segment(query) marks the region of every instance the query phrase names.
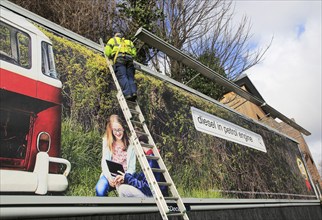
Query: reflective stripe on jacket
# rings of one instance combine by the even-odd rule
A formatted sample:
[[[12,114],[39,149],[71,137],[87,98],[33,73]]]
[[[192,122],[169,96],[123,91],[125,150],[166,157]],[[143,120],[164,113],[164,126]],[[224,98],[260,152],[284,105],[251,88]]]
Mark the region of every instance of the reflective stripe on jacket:
[[[116,55],[116,53],[121,54],[119,55],[125,54],[123,55],[127,54],[133,57],[133,59],[136,55],[136,49],[132,41],[123,38],[117,37],[113,37],[108,41],[106,46],[105,48],[105,52],[106,56],[111,58],[112,57]]]

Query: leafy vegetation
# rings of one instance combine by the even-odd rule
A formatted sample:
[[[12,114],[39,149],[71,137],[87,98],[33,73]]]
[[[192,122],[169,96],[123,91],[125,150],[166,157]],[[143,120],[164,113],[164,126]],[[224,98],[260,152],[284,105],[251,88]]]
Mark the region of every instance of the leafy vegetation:
[[[99,132],[95,129],[86,132],[82,126],[78,123],[74,121],[70,118],[64,118],[62,125],[62,134],[63,157],[71,162],[72,168],[71,172],[68,178],[69,182],[69,188],[65,195],[74,196],[95,196],[95,192],[94,188],[99,177],[101,172],[100,166],[101,152],[101,140]]]
[[[183,82],[190,87],[206,95],[215,99],[216,100],[220,100],[225,93],[225,87],[224,87],[217,83],[202,75],[195,70],[185,67],[187,68],[183,68],[182,74]],[[200,56],[198,60],[203,64],[207,66],[211,69],[225,78],[227,78],[225,71],[222,67],[221,69],[220,61],[219,59],[215,57],[209,52],[206,52]]]
[[[238,78],[243,72],[259,63],[262,59],[270,45],[264,48],[254,49],[251,45],[251,22],[245,15],[237,25],[234,21],[234,2],[230,0],[197,1],[193,0],[157,0],[153,1],[135,0],[112,0],[88,1],[70,0],[66,1],[56,0],[9,0],[53,22],[95,42],[101,37],[105,42],[117,32],[121,32],[128,38],[132,38],[140,27],[147,29],[175,47],[192,55],[217,72],[232,80]],[[164,73],[176,80],[183,83],[191,79],[195,74],[172,58],[167,56],[162,52],[143,42],[138,41],[134,42],[138,50],[137,61],[144,63],[148,63],[158,70],[164,67]],[[202,77],[189,85],[214,98],[220,97],[221,90],[217,90],[218,86],[209,80]],[[198,83],[199,79],[202,84]]]
[[[241,116],[215,103],[210,102],[159,79],[137,71],[136,78],[138,85],[138,100],[146,119],[147,124],[169,170],[172,177],[183,197],[225,197],[260,198],[276,198],[276,195],[254,194],[258,192],[311,195],[313,193],[307,191],[304,181],[297,166],[296,158],[300,156],[297,143]],[[46,32],[53,42],[57,65],[63,84],[63,101],[62,156],[72,162],[72,169],[69,179],[69,189],[66,193],[67,195],[94,196],[94,188],[101,172],[100,164],[101,150],[101,135],[104,129],[107,117],[112,114],[123,116],[115,96],[115,87],[109,74],[104,60],[101,55],[70,41]],[[195,107],[261,135],[265,142],[267,154],[217,137],[196,131],[193,123],[190,107]],[[246,191],[255,193],[237,195],[224,193],[230,191]]]

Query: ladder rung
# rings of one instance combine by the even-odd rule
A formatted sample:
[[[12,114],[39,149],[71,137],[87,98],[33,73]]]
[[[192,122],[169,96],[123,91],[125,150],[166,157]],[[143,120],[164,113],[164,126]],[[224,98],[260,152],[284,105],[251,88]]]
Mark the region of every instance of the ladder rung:
[[[129,109],[131,113],[139,115],[137,114],[141,114],[137,111],[132,109]]]
[[[143,122],[133,120],[130,121],[135,124],[142,125],[145,123]]]
[[[179,212],[177,213],[167,213],[168,218],[169,217],[182,216],[185,214],[180,212]]]
[[[128,100],[126,100],[127,103],[132,105],[136,105],[138,103]]]
[[[152,171],[154,172],[158,172],[163,173],[167,171],[164,169],[155,168],[151,168]]]
[[[136,135],[143,135],[148,137],[149,135],[149,134],[136,130],[134,131],[138,134]]]
[[[143,143],[141,143],[141,146],[144,147],[151,148],[151,150],[154,146],[154,145]]]
[[[149,159],[154,160],[158,160],[160,158],[156,156],[151,156],[147,155],[146,158]]]
[[[175,201],[179,199],[178,197],[164,197],[165,200],[175,200]]]
[[[163,186],[170,186],[173,184],[166,182],[158,182],[157,181],[158,185]]]

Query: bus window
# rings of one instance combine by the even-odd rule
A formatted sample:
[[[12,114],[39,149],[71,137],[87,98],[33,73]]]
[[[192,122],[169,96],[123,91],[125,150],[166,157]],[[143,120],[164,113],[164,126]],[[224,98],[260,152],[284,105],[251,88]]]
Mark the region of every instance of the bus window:
[[[9,56],[11,56],[10,43],[10,32],[8,28],[2,25],[2,23],[1,22],[0,29],[0,38],[1,52],[2,52],[8,55]]]
[[[0,22],[0,59],[3,60],[13,63],[17,64],[17,61],[13,58],[12,53],[11,46],[10,33],[10,29],[6,26],[5,26],[3,22]]]
[[[27,34],[15,28],[8,25],[3,22],[0,22],[0,59],[23,67],[28,69],[31,68],[31,43],[30,36]]]
[[[22,67],[27,68],[29,69],[31,66],[31,58],[30,60],[31,55],[29,54],[30,50],[30,41],[29,37],[26,34],[19,32],[18,31],[17,36],[19,55],[19,62]]]
[[[44,74],[51,77],[56,78],[58,77],[57,74],[55,66],[54,59],[53,49],[51,45],[45,42],[42,42],[42,70],[43,74]]]

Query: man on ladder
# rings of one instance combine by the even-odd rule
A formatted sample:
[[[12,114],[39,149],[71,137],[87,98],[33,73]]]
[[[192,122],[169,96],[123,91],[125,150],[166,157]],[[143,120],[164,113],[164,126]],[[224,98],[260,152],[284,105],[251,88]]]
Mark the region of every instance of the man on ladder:
[[[158,208],[163,219],[166,220],[170,217],[177,216],[182,216],[184,220],[189,220],[186,208],[163,161],[146,123],[142,112],[137,102],[128,102],[128,100],[134,101],[136,93],[136,86],[134,80],[134,71],[133,58],[136,52],[132,42],[121,38],[117,33],[116,36],[108,41],[108,45],[104,47],[103,39],[100,39],[100,43],[104,51],[108,66],[117,90],[117,98],[131,133],[130,140],[134,147],[138,161],[139,160],[141,167],[150,187],[151,192],[156,202]],[[121,77],[123,73],[127,75],[129,74],[123,70],[132,65],[133,70],[132,81],[122,84],[126,76]],[[165,182],[159,182],[157,181],[153,172],[157,172],[162,173]],[[171,193],[170,197],[164,197],[161,188],[166,185]],[[154,156],[144,154],[143,147],[147,147],[152,149]],[[156,161],[159,168],[151,168],[147,159]],[[148,144],[139,142],[139,137],[143,135],[148,138]],[[176,203],[177,208],[174,210],[170,210],[169,205],[173,203]],[[114,69],[109,59],[109,57],[113,56],[114,53]],[[127,59],[130,60],[130,64],[127,64]],[[129,59],[127,55],[131,55],[131,59]]]
[[[137,88],[134,77],[135,71],[133,60],[136,56],[136,49],[132,41],[127,39],[123,38],[121,33],[116,33],[115,36],[108,41],[104,51],[106,56],[110,59],[113,59],[114,63],[114,70],[118,80],[123,92],[125,99],[132,101],[136,101],[137,95]]]

